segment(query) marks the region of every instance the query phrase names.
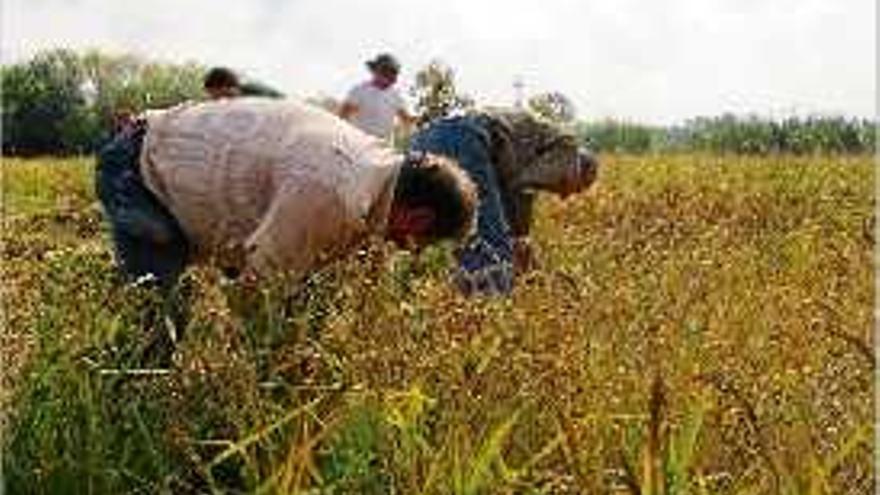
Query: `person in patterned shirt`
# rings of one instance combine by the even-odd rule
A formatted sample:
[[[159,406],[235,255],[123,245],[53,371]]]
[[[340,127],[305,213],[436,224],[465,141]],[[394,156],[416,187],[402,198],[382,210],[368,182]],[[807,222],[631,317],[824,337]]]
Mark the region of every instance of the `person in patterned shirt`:
[[[173,287],[186,266],[193,262],[213,262],[229,273],[239,273],[249,280],[282,274],[297,280],[331,260],[353,250],[367,235],[380,234],[402,246],[421,245],[445,239],[459,239],[469,234],[474,221],[477,195],[473,183],[452,160],[428,153],[403,154],[326,111],[299,101],[258,98],[236,98],[182,105],[166,110],[148,112],[136,127],[119,135],[100,151],[95,186],[111,228],[117,260],[124,274],[131,280],[154,278],[163,289]]]
[[[459,267],[456,277],[459,286],[465,293],[505,294],[512,290],[515,273],[527,270],[534,264],[529,234],[533,218],[533,207],[536,191],[546,191],[564,198],[588,188],[596,180],[599,163],[593,155],[579,146],[576,137],[526,111],[509,109],[488,109],[464,115],[436,120],[414,134],[410,144],[412,150],[429,152],[454,158],[477,184],[479,197],[477,232],[458,253]]]

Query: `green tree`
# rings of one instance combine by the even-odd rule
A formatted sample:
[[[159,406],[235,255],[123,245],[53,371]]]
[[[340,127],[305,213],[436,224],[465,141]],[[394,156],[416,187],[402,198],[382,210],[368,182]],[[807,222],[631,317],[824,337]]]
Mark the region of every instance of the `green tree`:
[[[130,54],[116,55],[105,55],[98,52],[91,52],[82,57],[88,83],[95,89],[95,110],[107,125],[111,122],[114,114],[120,110],[139,112],[149,108],[162,108],[174,105],[187,100],[202,98],[202,79],[206,69],[202,66],[192,62],[181,64],[170,64],[144,60]]]
[[[59,151],[74,148],[83,143],[72,142],[78,135],[69,131],[76,129],[85,114],[86,101],[82,94],[83,74],[76,54],[68,50],[54,50],[39,54],[25,64],[3,67],[1,73],[3,92],[2,97],[3,147],[4,153],[29,155]]]
[[[454,70],[440,60],[434,60],[417,72],[415,78],[415,85],[410,92],[416,99],[416,106],[415,110],[421,125],[435,119],[447,116],[457,111],[467,110],[474,107],[474,102],[472,98],[459,92],[456,83]]]
[[[530,98],[527,103],[527,107],[533,112],[550,121],[559,124],[569,124],[575,121],[576,115],[576,108],[573,101],[561,92],[553,91],[538,94]]]
[[[612,120],[606,120],[601,122],[591,123],[582,123],[577,126],[577,133],[584,142],[595,151],[627,153],[643,153],[654,150],[660,140],[662,129],[634,123]]]
[[[204,68],[194,63],[172,64],[148,61],[132,55],[106,55],[94,50],[81,55],[69,50],[60,49],[39,53],[28,61],[0,68],[3,90],[2,97],[3,153],[21,155],[83,153],[92,151],[108,135],[115,116],[119,111],[138,112],[148,108],[164,108],[186,100],[200,98]]]

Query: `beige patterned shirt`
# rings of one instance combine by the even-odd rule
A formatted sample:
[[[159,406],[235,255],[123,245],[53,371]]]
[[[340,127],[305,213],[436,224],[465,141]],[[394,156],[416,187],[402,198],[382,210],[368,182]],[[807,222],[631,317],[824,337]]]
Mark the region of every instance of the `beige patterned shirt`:
[[[341,253],[368,234],[384,229],[402,156],[393,152],[387,145],[325,111],[294,100],[274,100],[255,98],[237,98],[181,106],[147,115],[148,129],[141,156],[141,167],[146,184],[178,219],[194,247],[197,259],[212,258],[219,263],[264,275],[279,271],[302,275]]]

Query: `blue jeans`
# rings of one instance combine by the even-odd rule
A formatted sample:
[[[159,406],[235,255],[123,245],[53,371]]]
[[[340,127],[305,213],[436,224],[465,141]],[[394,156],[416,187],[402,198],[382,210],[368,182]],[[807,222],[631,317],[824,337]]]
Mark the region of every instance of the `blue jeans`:
[[[139,168],[139,158],[143,137],[146,131],[145,125],[118,134],[99,151],[96,179],[96,190],[110,224],[116,260],[124,275],[131,281],[153,278],[160,287],[166,290],[172,288],[183,271],[189,258],[189,242],[176,219],[145,185]]]
[[[410,150],[434,153],[455,159],[477,186],[479,198],[477,217],[477,232],[458,252],[459,269],[455,279],[465,293],[507,294],[513,287],[513,244],[511,230],[505,216],[498,179],[490,157],[490,138],[478,117],[467,116],[446,118],[432,123],[412,136]]]

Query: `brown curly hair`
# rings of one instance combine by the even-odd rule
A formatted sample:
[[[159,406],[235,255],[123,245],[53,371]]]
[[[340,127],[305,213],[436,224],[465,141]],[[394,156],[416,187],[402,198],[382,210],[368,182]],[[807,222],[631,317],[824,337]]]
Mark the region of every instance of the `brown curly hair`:
[[[473,182],[453,159],[429,153],[413,153],[406,157],[399,173],[395,189],[394,202],[411,208],[424,207],[430,208],[435,214],[433,225],[427,236],[430,240],[453,239],[461,239],[471,234],[475,227],[475,218],[478,201],[477,189]]]

